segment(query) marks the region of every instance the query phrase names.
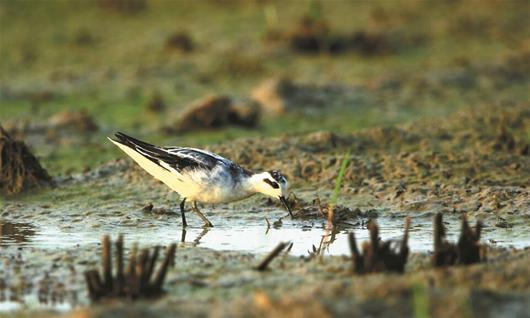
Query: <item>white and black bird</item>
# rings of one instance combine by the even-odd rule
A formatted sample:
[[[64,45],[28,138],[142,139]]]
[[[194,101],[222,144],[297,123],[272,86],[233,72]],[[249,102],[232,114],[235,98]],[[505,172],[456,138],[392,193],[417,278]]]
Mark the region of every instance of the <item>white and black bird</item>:
[[[278,171],[273,171],[254,173],[223,157],[207,151],[193,148],[181,147],[159,147],[118,132],[114,135],[116,139],[107,138],[128,155],[145,170],[154,177],[164,183],[181,196],[182,200],[180,204],[183,226],[187,226],[184,209],[186,199],[193,202],[192,209],[204,222],[206,226],[213,226],[211,222],[197,209],[197,202],[210,203],[225,203],[240,200],[251,196],[257,193],[261,193],[280,200],[292,216],[291,211],[286,199],[286,194],[288,183],[285,177]]]

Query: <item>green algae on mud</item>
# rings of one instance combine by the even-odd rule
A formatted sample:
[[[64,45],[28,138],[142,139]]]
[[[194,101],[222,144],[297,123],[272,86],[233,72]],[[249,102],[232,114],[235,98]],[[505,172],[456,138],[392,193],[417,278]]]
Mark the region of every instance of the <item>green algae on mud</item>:
[[[33,119],[42,122],[59,111],[70,109],[86,110],[103,129],[87,141],[62,147],[63,139],[54,140],[46,149],[35,148],[45,167],[60,173],[85,170],[120,155],[104,144],[105,136],[115,129],[137,132],[157,144],[199,145],[247,136],[277,136],[286,132],[303,133],[319,129],[345,132],[374,126],[408,122],[420,117],[437,118],[459,109],[490,102],[507,101],[515,102],[528,100],[528,76],[526,39],[530,29],[525,22],[521,3],[483,4],[469,13],[467,3],[436,4],[436,10],[419,3],[411,2],[397,8],[394,4],[322,3],[319,18],[333,17],[332,29],[345,33],[360,30],[398,29],[413,34],[422,29],[430,40],[422,46],[383,56],[324,55],[316,57],[300,56],[269,45],[261,40],[269,27],[288,29],[312,10],[308,4],[292,3],[283,5],[280,16],[272,27],[265,17],[267,10],[277,10],[277,5],[271,3],[267,9],[260,5],[222,7],[211,3],[193,4],[148,2],[145,9],[132,16],[116,14],[90,2],[77,6],[65,3],[27,5],[3,1],[1,5],[2,37],[7,44],[2,46],[0,105],[0,121]],[[271,76],[288,78],[303,83],[341,86],[354,93],[354,101],[338,96],[327,99],[325,111],[306,116],[304,122],[296,112],[281,118],[264,120],[259,130],[253,131],[231,128],[227,130],[180,136],[160,136],[160,127],[173,123],[183,107],[191,101],[214,92],[240,96],[248,95],[254,85]],[[194,53],[184,55],[164,50],[165,40],[176,29],[186,29],[198,42]],[[213,67],[220,58],[242,60],[246,57],[265,65],[255,74],[244,68],[233,74]],[[155,91],[162,95],[168,106],[165,112],[154,113],[146,105]],[[21,23],[25,18],[44,26],[37,37],[30,29],[31,23]],[[80,46],[76,42],[79,34],[95,39]],[[103,24],[90,23],[94,17],[99,17]],[[49,7],[50,16],[38,14]],[[477,24],[485,33],[477,37]],[[105,34],[108,29],[114,30],[112,38]],[[357,19],[350,19],[350,12],[355,12]],[[133,45],[129,38],[133,33],[135,40]],[[455,28],[461,33],[455,38]]]

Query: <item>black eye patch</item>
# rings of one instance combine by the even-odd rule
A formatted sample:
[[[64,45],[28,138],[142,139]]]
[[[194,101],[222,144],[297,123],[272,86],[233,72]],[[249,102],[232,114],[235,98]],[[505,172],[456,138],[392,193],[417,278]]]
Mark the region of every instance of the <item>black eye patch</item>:
[[[286,180],[284,176],[278,171],[272,170],[273,171],[269,171],[269,172],[274,180],[283,184],[286,183]]]
[[[272,188],[276,189],[280,188],[279,187],[278,183],[277,183],[265,178],[264,180],[263,178],[263,181],[269,184]]]

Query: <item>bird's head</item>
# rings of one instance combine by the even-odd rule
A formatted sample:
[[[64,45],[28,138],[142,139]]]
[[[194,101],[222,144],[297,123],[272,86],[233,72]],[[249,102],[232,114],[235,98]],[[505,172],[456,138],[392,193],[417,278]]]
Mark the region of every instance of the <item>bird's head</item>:
[[[269,171],[260,173],[252,175],[252,183],[257,193],[258,192],[274,198],[280,200],[292,216],[291,211],[286,199],[287,195],[288,183],[286,178],[278,171],[273,170]]]

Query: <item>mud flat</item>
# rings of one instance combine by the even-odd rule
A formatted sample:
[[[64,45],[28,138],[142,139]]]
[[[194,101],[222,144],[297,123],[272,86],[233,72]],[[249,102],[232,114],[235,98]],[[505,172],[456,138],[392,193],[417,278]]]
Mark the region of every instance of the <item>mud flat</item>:
[[[53,315],[58,312],[70,315],[105,317],[158,316],[175,312],[191,316],[274,316],[305,315],[409,316],[426,312],[436,316],[524,316],[530,309],[530,273],[527,265],[530,258],[528,228],[530,220],[528,133],[530,125],[529,104],[517,104],[466,110],[436,121],[419,121],[409,125],[377,128],[341,135],[325,132],[265,139],[246,139],[210,147],[247,166],[256,169],[281,169],[288,175],[298,200],[297,210],[306,212],[291,220],[276,203],[260,197],[228,205],[203,207],[216,227],[208,231],[200,228],[200,221],[191,219],[191,226],[186,232],[181,229],[176,196],[126,160],[115,161],[81,174],[55,178],[56,188],[5,200],[1,209],[2,290],[1,315]],[[174,266],[168,271],[164,297],[154,301],[120,302],[90,306],[82,273],[100,263],[99,244],[102,234],[125,234],[127,254],[134,241],[144,247],[178,245]],[[383,239],[401,238],[403,218],[406,214],[412,218],[410,241],[411,254],[403,275],[391,274],[354,275],[346,235],[354,231],[358,242],[367,239],[366,221],[377,217]],[[466,212],[471,220],[482,219],[484,223],[482,243],[487,245],[487,261],[476,265],[433,269],[430,260],[432,245],[432,215],[443,212],[449,239],[456,240],[461,216]],[[344,154],[349,149],[351,154],[338,202],[344,214],[333,235],[326,231],[326,219],[320,215],[314,201],[317,196],[323,205],[328,201]],[[294,242],[290,251],[277,257],[263,273],[253,269],[280,241]]]
[[[523,1],[474,3],[465,1],[423,2],[358,2],[294,1],[281,4],[207,1],[195,2],[128,0],[103,0],[88,3],[0,1],[0,31],[4,44],[0,61],[0,122],[13,139],[24,141],[52,178],[46,187],[21,186],[0,200],[0,317],[161,317],[165,316],[218,317],[329,317],[527,317],[530,310],[530,106],[527,92],[530,79],[527,4]],[[233,204],[200,207],[216,227],[205,230],[192,215],[186,232],[182,229],[177,196],[126,159],[104,137],[120,129],[154,143],[206,147],[254,170],[282,169],[292,185],[294,220],[276,203],[258,196]],[[129,259],[136,241],[141,249],[159,247],[162,256],[176,242],[175,262],[168,270],[161,298],[149,300],[112,300],[91,304],[84,277],[85,271],[101,267],[101,238],[108,234],[114,242],[123,233],[125,258]],[[361,275],[354,272],[348,239],[352,232],[364,256],[369,227],[377,221],[382,242],[402,239],[404,218],[411,217],[408,258],[403,274],[373,273]],[[447,241],[457,245],[462,217],[466,214],[471,224],[482,219],[480,264],[433,268],[433,216],[442,213]],[[284,248],[261,272],[255,269],[280,242]],[[348,158],[335,205],[333,189],[346,154]],[[219,97],[185,110],[195,99],[212,94]],[[2,165],[21,161],[3,159],[14,147],[2,147]],[[181,118],[197,124],[187,128],[178,124]],[[333,204],[332,230],[327,222]],[[37,37],[33,26],[42,26]],[[247,97],[261,105],[247,104]]]
[[[439,269],[433,269],[430,264],[430,257],[424,253],[412,253],[404,275],[389,274],[353,275],[350,257],[340,256],[328,256],[309,258],[290,256],[281,256],[272,262],[267,271],[259,272],[253,269],[263,256],[252,253],[213,250],[186,244],[179,245],[174,266],[169,272],[164,287],[167,295],[157,300],[130,303],[126,301],[88,306],[87,295],[81,273],[86,269],[95,267],[100,257],[95,253],[97,245],[49,250],[27,247],[6,252],[9,260],[4,261],[4,270],[8,271],[12,279],[33,292],[23,298],[25,305],[12,302],[2,302],[3,311],[11,304],[13,312],[1,312],[5,316],[18,315],[22,317],[38,312],[40,316],[52,316],[58,313],[67,313],[73,317],[78,315],[92,317],[124,317],[157,316],[177,313],[190,316],[238,316],[277,315],[286,316],[298,314],[314,317],[324,314],[331,316],[356,315],[410,316],[418,312],[427,311],[436,316],[450,315],[464,316],[471,313],[494,317],[499,314],[523,318],[529,307],[528,263],[530,254],[529,249],[519,250],[495,248],[488,251],[488,262],[477,265]],[[49,291],[41,289],[44,283],[49,281]],[[49,304],[39,303],[39,298]],[[68,313],[74,307],[75,312]]]
[[[300,136],[272,139],[243,140],[233,143],[228,147],[222,145],[210,148],[253,168],[280,169],[288,175],[291,181],[303,187],[313,187],[322,196],[332,187],[344,154],[351,148],[349,164],[346,170],[342,198],[351,207],[363,209],[373,208],[377,211],[389,214],[412,212],[422,213],[429,212],[466,213],[488,219],[506,220],[507,224],[499,221],[498,227],[510,226],[511,222],[521,224],[528,222],[530,210],[529,202],[530,164],[528,131],[530,126],[530,103],[507,105],[484,105],[458,112],[446,118],[419,121],[406,125],[368,129],[350,134],[337,134],[323,131]],[[295,158],[287,161],[281,158]]]

